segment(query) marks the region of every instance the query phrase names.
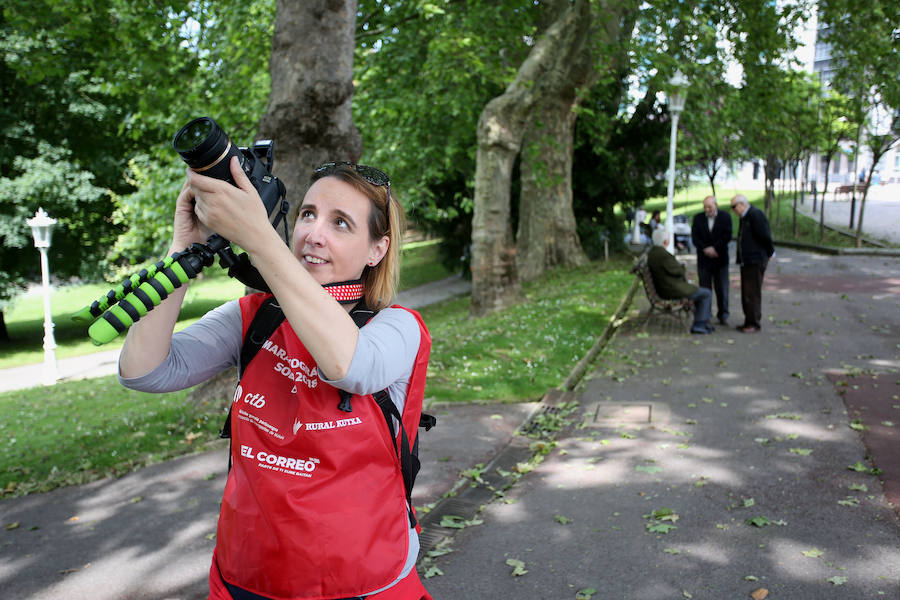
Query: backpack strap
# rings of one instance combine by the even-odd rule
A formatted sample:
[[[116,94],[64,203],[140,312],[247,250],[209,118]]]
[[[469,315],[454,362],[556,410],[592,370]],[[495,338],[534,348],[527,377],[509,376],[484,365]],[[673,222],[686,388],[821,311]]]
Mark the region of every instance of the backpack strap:
[[[384,415],[394,448],[399,460],[402,473],[408,506],[408,514],[410,522],[410,527],[416,527],[417,521],[412,506],[411,492],[421,465],[417,455],[417,449],[410,446],[408,435],[402,423],[402,417],[386,389],[372,395]],[[399,423],[399,437],[394,432],[393,419]]]

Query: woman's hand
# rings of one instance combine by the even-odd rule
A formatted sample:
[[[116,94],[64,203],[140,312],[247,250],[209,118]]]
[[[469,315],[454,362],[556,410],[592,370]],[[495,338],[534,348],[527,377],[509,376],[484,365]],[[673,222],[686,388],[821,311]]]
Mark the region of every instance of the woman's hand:
[[[189,193],[195,201],[193,212],[202,224],[214,232],[249,251],[255,241],[265,239],[265,234],[273,230],[269,222],[265,209],[258,193],[240,166],[237,157],[233,157],[230,164],[231,174],[237,186],[189,170],[186,185]]]
[[[174,219],[172,252],[182,251],[193,243],[203,243],[213,233],[199,221],[194,211],[194,195],[187,177],[176,200]]]

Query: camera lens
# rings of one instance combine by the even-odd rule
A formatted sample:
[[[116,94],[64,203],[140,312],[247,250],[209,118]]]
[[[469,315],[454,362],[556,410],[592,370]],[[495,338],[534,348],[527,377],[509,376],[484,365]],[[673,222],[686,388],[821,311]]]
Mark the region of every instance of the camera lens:
[[[214,123],[211,119],[203,117],[192,121],[183,127],[176,135],[173,142],[176,151],[181,152],[191,152],[200,146],[210,135],[214,128]]]
[[[173,139],[173,147],[187,164],[194,170],[209,176],[233,183],[230,174],[229,162],[232,156],[242,157],[238,148],[233,145],[225,133],[214,120],[208,117],[202,117],[191,121],[177,132]]]

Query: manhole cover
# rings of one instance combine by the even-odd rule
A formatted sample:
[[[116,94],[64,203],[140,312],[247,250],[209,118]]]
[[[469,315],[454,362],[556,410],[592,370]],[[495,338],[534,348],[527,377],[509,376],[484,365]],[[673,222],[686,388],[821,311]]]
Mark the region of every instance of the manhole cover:
[[[634,425],[651,424],[657,424],[667,421],[669,413],[667,406],[661,403],[619,403],[599,402],[585,413],[584,426],[589,427],[613,426],[619,424],[630,424]]]

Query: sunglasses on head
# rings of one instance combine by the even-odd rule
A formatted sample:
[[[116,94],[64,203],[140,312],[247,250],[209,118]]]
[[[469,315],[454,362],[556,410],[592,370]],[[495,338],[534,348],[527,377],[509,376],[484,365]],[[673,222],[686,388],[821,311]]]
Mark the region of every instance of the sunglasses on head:
[[[341,167],[346,167],[352,169],[367,182],[378,187],[387,187],[387,197],[385,205],[385,213],[389,220],[389,208],[391,199],[390,188],[390,180],[386,173],[376,168],[347,161],[325,163],[314,170],[313,175],[314,180],[334,174]]]

